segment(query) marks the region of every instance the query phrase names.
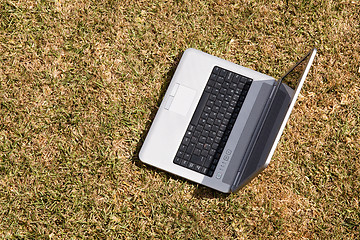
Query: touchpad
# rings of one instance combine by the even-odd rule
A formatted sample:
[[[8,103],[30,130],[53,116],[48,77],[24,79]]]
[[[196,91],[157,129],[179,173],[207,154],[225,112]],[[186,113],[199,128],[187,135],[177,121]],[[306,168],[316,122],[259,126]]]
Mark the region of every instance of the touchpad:
[[[187,87],[180,85],[178,88],[176,93],[173,99],[170,107],[169,110],[177,113],[181,115],[186,116],[190,107],[193,102],[195,95],[196,95],[196,91]]]

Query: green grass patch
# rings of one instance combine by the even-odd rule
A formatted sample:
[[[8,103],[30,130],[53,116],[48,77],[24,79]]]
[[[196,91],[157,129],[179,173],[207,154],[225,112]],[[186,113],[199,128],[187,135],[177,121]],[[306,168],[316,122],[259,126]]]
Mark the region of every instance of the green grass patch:
[[[82,238],[99,239],[141,239],[145,238],[170,239],[358,239],[360,235],[359,185],[360,181],[359,143],[360,139],[360,51],[360,1],[202,1],[71,1],[67,0],[41,1],[15,1],[5,0],[0,3],[0,239],[75,239]],[[318,48],[318,54],[279,144],[269,168],[238,193],[229,195],[219,193],[142,164],[139,160],[137,154],[182,52],[187,48],[192,47],[278,78],[314,45]]]

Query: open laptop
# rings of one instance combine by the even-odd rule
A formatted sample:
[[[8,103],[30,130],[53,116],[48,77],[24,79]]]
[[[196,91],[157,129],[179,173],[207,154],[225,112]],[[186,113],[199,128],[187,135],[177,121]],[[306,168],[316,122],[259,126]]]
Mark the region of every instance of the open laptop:
[[[139,154],[140,160],[148,164],[198,183],[225,193],[237,191],[264,169],[269,163],[315,56],[316,52],[315,47],[293,67],[278,81],[269,76],[194,49],[188,49],[184,52],[145,140]]]

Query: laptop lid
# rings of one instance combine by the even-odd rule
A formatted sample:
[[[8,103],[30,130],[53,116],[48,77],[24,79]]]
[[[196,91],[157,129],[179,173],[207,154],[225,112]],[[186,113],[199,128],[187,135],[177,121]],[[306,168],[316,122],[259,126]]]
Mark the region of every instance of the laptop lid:
[[[244,162],[239,169],[238,173],[232,186],[232,191],[237,191],[268,166],[277,144],[295,103],[316,54],[316,49],[314,48],[292,67],[285,75],[275,82],[273,90],[259,120],[259,123],[255,130],[247,150],[244,156]],[[295,89],[293,92],[289,87]]]

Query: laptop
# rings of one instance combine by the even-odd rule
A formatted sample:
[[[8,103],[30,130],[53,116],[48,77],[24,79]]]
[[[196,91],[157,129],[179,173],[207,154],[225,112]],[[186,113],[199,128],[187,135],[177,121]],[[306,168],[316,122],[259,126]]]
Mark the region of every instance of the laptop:
[[[139,158],[142,162],[224,193],[236,192],[267,167],[270,161],[283,130],[316,54],[315,47],[278,80],[265,74],[250,69],[191,48],[186,50],[183,54],[139,153]]]

